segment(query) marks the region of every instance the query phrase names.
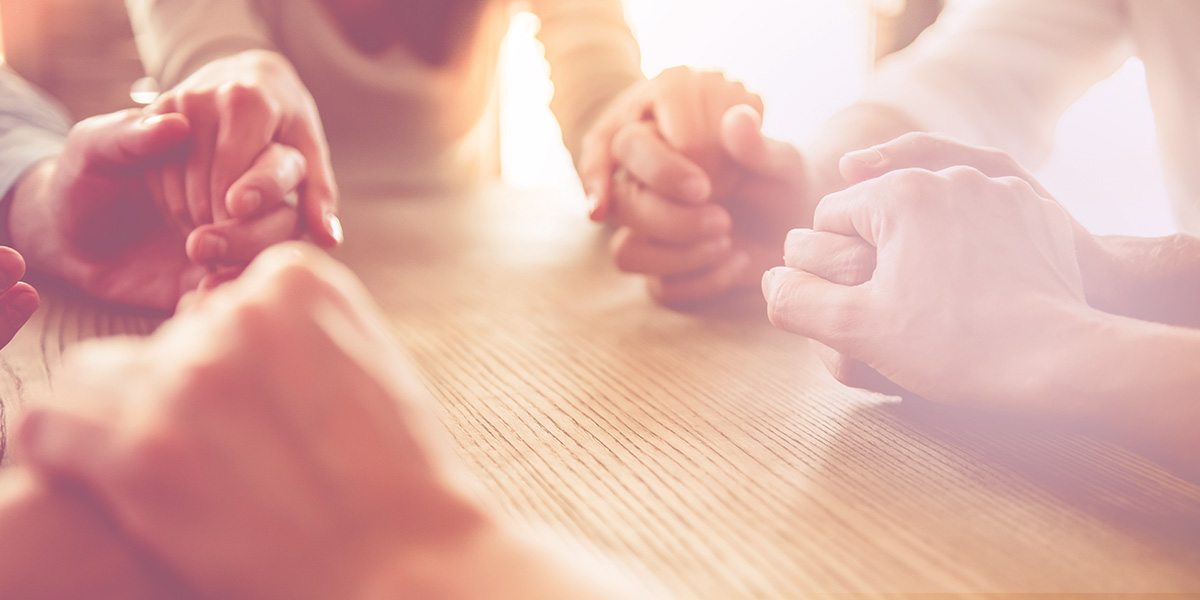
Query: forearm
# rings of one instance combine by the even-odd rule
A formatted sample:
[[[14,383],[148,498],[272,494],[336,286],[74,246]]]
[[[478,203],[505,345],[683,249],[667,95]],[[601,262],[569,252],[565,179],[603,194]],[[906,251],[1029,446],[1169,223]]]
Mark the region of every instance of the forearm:
[[[66,135],[70,128],[70,121],[59,105],[7,68],[0,68],[0,244],[9,245],[14,228],[9,219],[9,209],[18,184],[34,165],[61,152]]]
[[[575,159],[579,158],[583,137],[603,111],[624,91],[645,78],[641,70],[641,58],[639,46],[625,20],[622,4],[617,0],[533,0],[532,8],[542,22],[538,37],[543,45],[554,88],[551,106],[562,131],[564,143]]]
[[[152,600],[187,597],[169,583],[167,578],[144,562],[98,510],[80,496],[52,486],[27,470],[16,468],[0,473],[0,597],[33,600],[71,600],[82,598],[93,600]]]
[[[79,274],[68,266],[72,263],[67,259],[72,253],[61,245],[62,236],[51,221],[52,216],[45,199],[46,188],[55,167],[55,159],[46,159],[26,171],[14,186],[9,196],[8,219],[11,246],[22,254],[30,271],[54,275],[74,282]]]
[[[161,89],[169,89],[209,62],[244,51],[256,49],[275,50],[265,24],[246,0],[126,0],[140,55],[148,73],[157,78]]]
[[[889,106],[861,103],[848,107],[835,114],[824,123],[816,136],[804,145],[802,149],[809,162],[813,184],[813,198],[819,199],[828,194],[844,189],[847,185],[840,173],[838,163],[843,155],[889,141],[906,133],[919,130],[917,123],[903,113]]]
[[[1079,258],[1089,304],[1105,312],[1162,323],[1200,328],[1200,238],[1184,234],[1158,238],[1145,238],[1125,236],[1096,236],[1079,247]]]
[[[1200,331],[1125,318],[1089,310],[1073,334],[1067,351],[1061,354],[1061,365],[1051,365],[1055,383],[1047,390],[1046,399],[1087,407],[1084,420],[1123,443],[1169,466],[1190,479],[1200,480],[1200,409]]]
[[[453,544],[432,548],[428,546],[407,554],[384,566],[380,575],[363,596],[363,600],[395,600],[401,598],[427,598],[441,600],[468,600],[478,598],[497,600],[554,600],[565,598],[580,600],[645,600],[666,598],[665,593],[650,591],[630,581],[629,577],[589,553],[508,526],[491,522]]]

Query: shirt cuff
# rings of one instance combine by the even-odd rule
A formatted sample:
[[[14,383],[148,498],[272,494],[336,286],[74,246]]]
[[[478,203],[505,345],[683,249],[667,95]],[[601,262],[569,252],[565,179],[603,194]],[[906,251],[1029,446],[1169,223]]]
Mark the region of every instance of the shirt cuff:
[[[11,246],[11,235],[9,217],[10,205],[17,185],[27,172],[42,161],[58,156],[63,151],[64,139],[60,134],[33,127],[23,127],[9,130],[3,134],[0,144],[0,219],[0,245]]]

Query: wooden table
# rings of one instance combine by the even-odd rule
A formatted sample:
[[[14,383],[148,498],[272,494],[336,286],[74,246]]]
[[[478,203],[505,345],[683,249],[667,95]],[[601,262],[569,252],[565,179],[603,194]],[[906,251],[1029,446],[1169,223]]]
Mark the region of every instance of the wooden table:
[[[654,574],[684,597],[711,599],[792,598],[845,594],[1068,592],[1200,592],[1200,486],[1183,482],[1120,448],[1069,433],[910,403],[844,388],[828,377],[803,340],[775,331],[765,320],[762,300],[753,292],[699,312],[676,312],[649,302],[639,279],[618,274],[605,259],[605,234],[584,220],[584,209],[576,199],[492,188],[467,200],[352,200],[344,210],[348,242],[338,254],[360,274],[392,319],[394,330],[420,365],[467,460],[513,515],[552,524]],[[157,319],[96,305],[50,289],[45,307],[0,358],[0,394],[10,415],[51,388],[65,348],[94,335],[150,332]]]

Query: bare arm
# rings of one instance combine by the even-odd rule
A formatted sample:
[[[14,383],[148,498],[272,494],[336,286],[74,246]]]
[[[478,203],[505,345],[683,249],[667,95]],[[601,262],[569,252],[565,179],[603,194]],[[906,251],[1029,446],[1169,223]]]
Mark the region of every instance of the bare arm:
[[[1184,234],[1157,238],[1144,238],[1125,236],[1096,236],[1094,240],[1100,252],[1088,260],[1081,254],[1081,266],[1086,272],[1098,272],[1082,262],[1090,260],[1100,263],[1109,276],[1088,282],[1088,302],[1106,312],[1157,322],[1192,327],[1200,327],[1200,238]]]
[[[135,34],[139,53],[148,73],[158,79],[161,89],[165,90],[173,87],[209,62],[248,50],[273,50],[274,46],[269,39],[265,26],[246,0],[125,0]]]
[[[171,586],[168,580],[142,560],[106,517],[91,504],[65,487],[55,487],[25,469],[7,469],[0,477],[0,597],[45,600],[88,598],[95,600],[146,600],[187,597]]]
[[[363,600],[392,600],[398,598],[489,598],[495,600],[554,600],[565,598],[580,600],[668,600],[672,597],[664,591],[651,591],[637,585],[607,562],[600,560],[581,549],[491,520],[453,544],[430,545],[383,565],[381,575],[363,596]]]
[[[564,143],[575,159],[579,160],[583,136],[605,108],[623,91],[633,84],[644,79],[640,63],[641,58],[638,44],[625,20],[622,4],[617,0],[534,0],[532,8],[542,22],[538,37],[545,49],[545,57],[551,68],[551,77],[555,90],[551,105],[562,130]]]
[[[1196,400],[1200,386],[1200,331],[1093,312],[1087,315],[1064,341],[1061,364],[1043,397],[1063,398],[1072,403],[1090,403],[1098,406],[1097,423],[1106,433],[1171,467],[1192,480],[1200,480],[1200,439],[1195,435],[1200,423],[1200,403]]]

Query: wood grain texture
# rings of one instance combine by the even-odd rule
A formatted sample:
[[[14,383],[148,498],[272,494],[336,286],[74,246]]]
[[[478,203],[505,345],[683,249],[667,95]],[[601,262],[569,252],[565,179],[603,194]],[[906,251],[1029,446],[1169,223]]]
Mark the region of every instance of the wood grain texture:
[[[803,340],[771,329],[756,293],[735,297],[697,312],[672,311],[649,302],[638,279],[617,274],[604,256],[605,232],[584,222],[584,208],[571,199],[492,188],[468,199],[399,200],[350,194],[343,212],[348,242],[337,254],[363,277],[425,375],[464,457],[511,514],[573,533],[662,580],[685,598],[897,597],[903,594],[1109,593],[1200,592],[1200,489],[1117,447],[1081,435],[849,390],[829,378]],[[65,350],[88,337],[118,333],[145,334],[158,322],[155,316],[102,308],[52,288],[46,306],[0,357],[0,394],[10,414],[52,389]]]

